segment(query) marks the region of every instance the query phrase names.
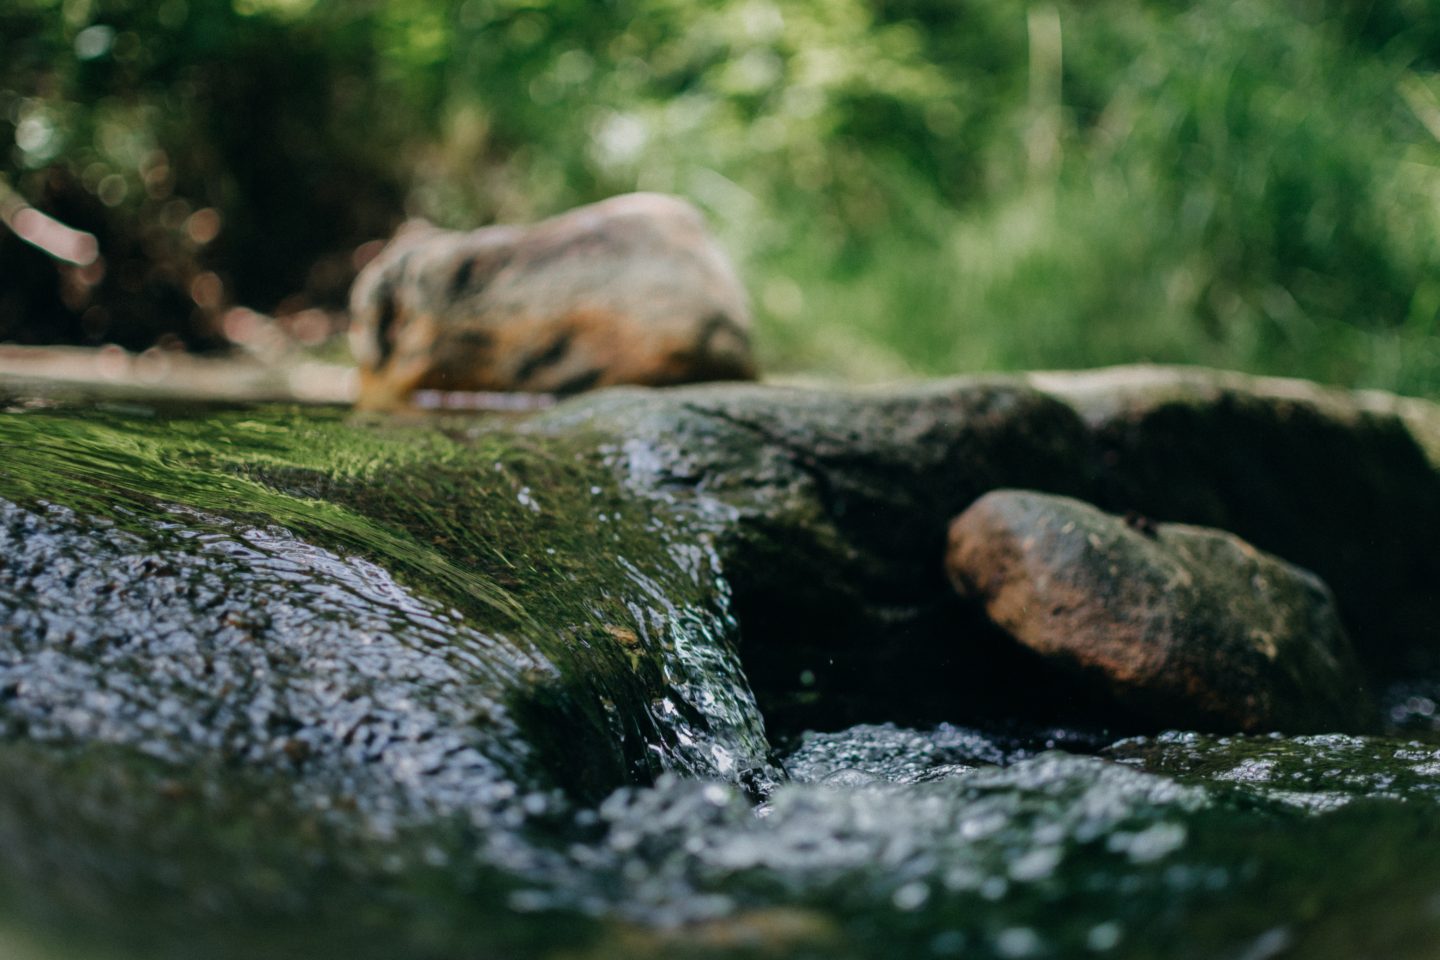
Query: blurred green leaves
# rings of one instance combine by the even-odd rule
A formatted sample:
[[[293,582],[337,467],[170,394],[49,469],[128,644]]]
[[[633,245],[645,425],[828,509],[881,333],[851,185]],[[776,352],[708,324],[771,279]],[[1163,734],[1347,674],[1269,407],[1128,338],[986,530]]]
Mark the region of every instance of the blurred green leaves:
[[[66,167],[124,232],[146,231],[178,208],[219,210],[225,227],[192,255],[223,278],[228,299],[269,309],[300,288],[335,301],[349,247],[388,231],[406,211],[455,226],[534,218],[621,190],[679,192],[701,205],[746,268],[769,366],[859,377],[1152,360],[1206,363],[1419,392],[1440,392],[1440,81],[1440,22],[1421,0],[1149,3],[993,0],[391,0],[12,0],[0,14],[0,170],[35,202],[56,165]]]

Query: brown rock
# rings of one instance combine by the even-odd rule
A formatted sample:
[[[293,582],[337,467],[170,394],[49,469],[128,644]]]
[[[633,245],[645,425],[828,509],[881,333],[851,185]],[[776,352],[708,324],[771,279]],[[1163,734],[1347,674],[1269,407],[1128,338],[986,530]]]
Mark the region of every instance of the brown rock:
[[[582,207],[530,226],[493,226],[469,232],[447,231],[422,223],[406,225],[381,254],[361,271],[351,291],[352,348],[361,366],[360,406],[377,407],[400,405],[416,389],[569,393],[615,384],[659,385],[708,380],[754,379],[746,296],[732,266],[709,234],[698,211],[680,199],[656,194],[630,194]]]
[[[1363,663],[1379,676],[1427,672],[1440,667],[1440,550],[1440,409],[1433,403],[1371,391],[1351,392],[1299,381],[1192,368],[1137,366],[1083,372],[1028,375],[1025,380],[1068,405],[1085,421],[1095,444],[1097,486],[1083,498],[1115,513],[1133,509],[1157,519],[1227,530],[1320,576],[1336,595],[1341,615]]]
[[[1368,710],[1352,648],[1338,619],[1329,590],[1317,577],[1220,530],[1112,516],[1078,500],[1025,491],[1001,490],[984,495],[951,524],[946,568],[956,591],[983,604],[990,619],[1025,646],[1058,665],[1080,670],[1120,705],[1162,725],[1260,732],[1352,729],[1363,724]]]

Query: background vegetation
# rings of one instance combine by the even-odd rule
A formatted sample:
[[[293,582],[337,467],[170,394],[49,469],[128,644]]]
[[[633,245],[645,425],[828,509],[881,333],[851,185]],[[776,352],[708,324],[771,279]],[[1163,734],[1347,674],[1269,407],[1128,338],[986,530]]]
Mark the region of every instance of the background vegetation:
[[[56,268],[0,228],[0,339],[213,345],[223,341],[217,319],[232,303],[292,317],[341,304],[358,245],[387,233],[407,211],[457,227],[536,217],[632,188],[677,192],[700,204],[741,264],[754,298],[765,366],[855,378],[1149,360],[1199,363],[1440,394],[1440,22],[1427,0],[1145,0],[467,0],[445,4],[419,0],[10,0],[0,8],[0,177],[29,201],[100,237],[105,269]]]

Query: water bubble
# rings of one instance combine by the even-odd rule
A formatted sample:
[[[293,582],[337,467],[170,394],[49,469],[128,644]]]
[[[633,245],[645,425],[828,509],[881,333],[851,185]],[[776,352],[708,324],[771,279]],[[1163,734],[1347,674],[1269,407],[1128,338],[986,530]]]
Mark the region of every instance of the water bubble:
[[[1058,845],[1031,850],[1014,861],[1010,866],[1008,872],[1011,879],[1017,882],[1033,882],[1050,877],[1063,858],[1063,851]]]
[[[858,787],[867,786],[879,782],[878,778],[861,770],[853,768],[842,768],[823,777],[819,782],[827,786],[838,787]]]
[[[920,909],[930,899],[930,887],[922,881],[915,881],[906,884],[897,889],[892,897],[892,901],[897,909],[908,912]]]
[[[1089,950],[1096,952],[1104,952],[1112,949],[1118,945],[1122,937],[1122,927],[1117,923],[1110,921],[1093,926],[1087,935],[1086,945]]]
[[[1294,938],[1287,928],[1282,926],[1272,928],[1259,935],[1242,951],[1236,956],[1242,960],[1267,960],[1283,953],[1291,947]]]
[[[1260,783],[1267,782],[1272,778],[1276,764],[1271,760],[1251,759],[1247,758],[1234,768],[1216,775],[1215,779],[1249,783]],[[1225,740],[1218,741],[1223,745]]]
[[[1002,930],[995,938],[994,944],[996,953],[1005,958],[1012,960],[1033,956],[1040,952],[1043,942],[1037,933],[1029,927],[1012,927]]]
[[[1159,823],[1137,832],[1116,831],[1107,838],[1107,849],[1113,852],[1126,854],[1132,863],[1149,863],[1161,859],[1182,847],[1187,839],[1187,831],[1183,825],[1175,823]]]
[[[979,887],[979,893],[983,899],[994,902],[1003,899],[1009,890],[1009,884],[1003,877],[993,876],[985,879]]]

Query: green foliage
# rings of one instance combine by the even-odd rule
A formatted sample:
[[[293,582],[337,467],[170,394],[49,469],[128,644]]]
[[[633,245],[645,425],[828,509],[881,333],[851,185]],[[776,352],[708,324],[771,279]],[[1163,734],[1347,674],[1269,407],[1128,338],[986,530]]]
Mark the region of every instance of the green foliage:
[[[307,274],[320,256],[388,229],[404,189],[394,147],[417,137],[416,126],[384,108],[389,89],[374,82],[374,17],[280,0],[178,0],[26,0],[0,16],[0,143],[14,143],[0,162],[0,170],[23,195],[100,234],[110,275],[134,287],[167,283],[188,291],[190,279],[206,268],[218,271],[226,299],[269,307],[307,284]],[[193,213],[217,211],[219,232],[196,228]]]
[[[197,255],[240,300],[265,307],[314,278],[316,260],[389,229],[404,210],[457,226],[536,217],[612,193],[641,188],[679,193],[699,203],[743,264],[759,313],[762,352],[770,368],[862,377],[1146,360],[1204,363],[1420,392],[1440,391],[1440,77],[1440,27],[1421,0],[1291,0],[1275,4],[981,0],[505,0],[318,2],[311,0],[24,0],[0,14],[0,142],[17,141],[0,166],[33,199],[41,172],[60,162],[137,230],[163,219],[174,199],[223,211],[225,231]]]

